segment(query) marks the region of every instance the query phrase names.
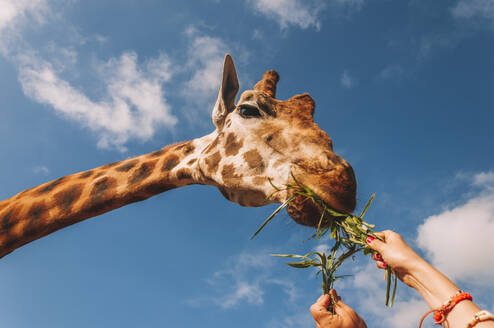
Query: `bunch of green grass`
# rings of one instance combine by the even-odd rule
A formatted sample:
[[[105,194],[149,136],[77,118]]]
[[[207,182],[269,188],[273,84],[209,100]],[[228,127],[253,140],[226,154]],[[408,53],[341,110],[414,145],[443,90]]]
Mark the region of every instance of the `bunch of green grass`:
[[[273,256],[288,258],[296,258],[301,260],[298,262],[285,263],[291,267],[300,268],[305,268],[314,267],[318,268],[317,275],[321,274],[322,278],[322,288],[324,294],[329,294],[330,289],[332,289],[335,281],[346,276],[340,276],[336,275],[337,269],[342,265],[344,261],[355,256],[358,252],[363,251],[364,255],[376,253],[367,245],[366,241],[369,236],[380,239],[372,230],[375,226],[364,221],[363,218],[375,197],[374,193],[359,216],[341,213],[333,209],[311,190],[307,187],[299,183],[292,173],[293,184],[287,184],[285,188],[281,189],[271,183],[275,191],[269,196],[282,191],[292,190],[293,194],[267,218],[261,226],[253,235],[251,239],[257,236],[264,227],[284,208],[298,196],[302,196],[320,206],[322,211],[315,234],[310,237],[321,239],[329,233],[329,238],[334,240],[334,244],[327,255],[323,252],[312,252],[304,255],[284,254],[274,254]],[[386,269],[385,279],[387,280],[386,289],[386,306],[392,306],[395,298],[397,285],[397,276],[389,265]],[[336,300],[332,299],[328,308],[332,312]],[[391,283],[394,279],[393,290],[391,294]]]

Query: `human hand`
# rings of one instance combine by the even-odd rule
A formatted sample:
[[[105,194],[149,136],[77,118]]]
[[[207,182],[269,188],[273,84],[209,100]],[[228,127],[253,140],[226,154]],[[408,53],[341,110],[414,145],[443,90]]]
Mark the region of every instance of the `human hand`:
[[[368,246],[379,253],[373,254],[372,258],[376,261],[376,266],[382,269],[386,269],[388,265],[392,268],[399,278],[406,284],[412,287],[414,287],[415,282],[412,276],[413,270],[422,264],[426,263],[413,249],[408,246],[399,234],[390,230],[376,233],[382,240],[371,237],[367,239]]]
[[[351,308],[341,301],[341,297],[337,295],[335,290],[330,290],[331,295],[326,294],[319,297],[319,298],[310,308],[311,313],[316,323],[317,328],[366,328],[366,325],[362,318]],[[338,300],[334,307],[335,313],[334,315],[327,310],[327,306],[329,305],[331,296],[335,299]]]

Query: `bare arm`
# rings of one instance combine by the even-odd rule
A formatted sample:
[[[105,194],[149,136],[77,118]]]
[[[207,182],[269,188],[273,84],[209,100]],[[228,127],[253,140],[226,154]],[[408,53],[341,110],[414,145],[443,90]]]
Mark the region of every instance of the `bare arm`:
[[[384,269],[388,264],[392,267],[404,283],[417,290],[424,299],[431,309],[439,308],[458,292],[459,288],[443,274],[428,263],[409,247],[403,240],[399,234],[391,231],[385,231],[379,234],[383,238],[384,242],[377,239],[369,238],[368,241],[370,247],[380,254],[374,257],[377,267]],[[464,300],[456,305],[447,316],[447,321],[450,328],[465,328],[469,322],[473,319],[474,314],[481,310],[476,304],[468,300]],[[494,328],[494,321],[485,321],[477,324],[475,328]]]

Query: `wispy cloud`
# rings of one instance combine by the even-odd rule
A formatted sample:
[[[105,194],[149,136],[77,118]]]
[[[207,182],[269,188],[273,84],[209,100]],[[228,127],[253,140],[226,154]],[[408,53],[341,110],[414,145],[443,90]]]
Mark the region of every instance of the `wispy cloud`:
[[[37,166],[36,165],[33,169],[33,172],[37,174],[48,175],[50,172],[49,168],[45,166],[41,165]]]
[[[396,64],[387,65],[384,69],[379,72],[378,77],[382,79],[399,79],[403,76],[404,72],[404,70],[401,65]]]
[[[281,29],[286,29],[292,26],[303,29],[314,28],[318,31],[321,27],[321,13],[328,7],[339,12],[343,10],[346,13],[353,13],[359,11],[363,6],[366,0],[276,0],[246,0],[246,4],[253,9],[255,13],[262,15],[277,22]]]
[[[288,296],[287,301],[292,304],[297,300],[299,293],[295,285],[292,281],[281,279],[272,274],[272,269],[274,262],[272,258],[266,252],[252,253],[243,252],[228,259],[225,267],[215,272],[212,277],[206,279],[210,286],[214,287],[215,295],[210,298],[198,298],[189,300],[187,303],[194,306],[213,303],[222,308],[233,308],[243,303],[253,305],[260,305],[264,303],[264,297],[268,287],[277,286]]]
[[[128,52],[123,54],[118,58],[112,58],[101,66],[102,77],[106,90],[102,100],[93,101],[82,92],[63,79],[50,62],[31,56],[22,61],[19,68],[19,78],[25,94],[37,102],[49,105],[57,112],[69,119],[79,122],[99,135],[98,146],[105,148],[116,147],[121,150],[125,150],[124,144],[130,139],[136,138],[145,141],[152,137],[159,126],[172,127],[176,124],[177,120],[171,113],[170,107],[163,98],[162,84],[171,77],[170,63],[165,55],[151,60],[142,65],[138,65],[136,53]]]
[[[472,177],[472,181],[474,185],[485,189],[491,191],[494,187],[494,171],[490,171],[486,172],[483,172],[476,174]]]
[[[22,21],[22,19],[28,18],[32,18],[41,23],[44,19],[44,17],[49,10],[46,0],[0,0],[0,30],[9,29],[13,28]]]
[[[189,40],[187,52],[187,60],[186,67],[191,76],[184,84],[183,93],[183,97],[196,108],[200,112],[205,112],[209,113],[216,99],[221,80],[221,74],[224,57],[230,50],[224,42],[219,38],[202,34],[197,28],[192,26],[187,29],[185,33]]]
[[[418,229],[417,243],[425,252],[435,266],[452,278],[461,281],[493,287],[492,274],[494,270],[494,261],[485,260],[494,257],[494,212],[494,172],[476,174],[471,182],[482,190],[476,195],[471,197],[463,204],[446,210],[439,214],[428,217]]]
[[[484,19],[488,21],[492,24],[494,24],[494,0],[460,0],[451,10],[452,15],[456,18],[463,19]]]
[[[341,76],[340,81],[341,85],[346,88],[351,88],[355,87],[358,83],[358,79],[355,77],[350,75],[348,71],[346,70],[344,70]]]
[[[320,28],[319,14],[326,5],[324,1],[320,0],[251,0],[247,0],[248,4],[254,9],[254,11],[276,21],[283,30],[291,26],[295,26],[304,29],[311,27],[318,29]]]

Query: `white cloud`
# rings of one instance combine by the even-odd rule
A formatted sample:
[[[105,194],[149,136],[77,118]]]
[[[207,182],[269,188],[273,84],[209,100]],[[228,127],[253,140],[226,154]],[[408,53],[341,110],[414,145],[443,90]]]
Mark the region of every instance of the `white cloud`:
[[[383,79],[397,79],[401,78],[404,72],[403,68],[399,65],[388,65],[380,72],[378,76]]]
[[[322,243],[322,244],[317,245],[314,250],[315,251],[317,252],[324,253],[328,254],[330,249],[329,245],[327,244]]]
[[[477,174],[473,176],[472,180],[474,185],[488,190],[492,190],[494,187],[494,171],[491,171],[487,172],[482,172]]]
[[[286,29],[291,25],[297,26],[303,29],[311,27],[320,28],[320,22],[318,16],[321,10],[325,7],[325,3],[320,0],[252,0],[248,0],[249,5],[258,13],[276,21],[282,29]]]
[[[187,68],[192,74],[183,87],[183,97],[195,107],[205,112],[210,113],[217,96],[221,81],[222,67],[225,54],[229,52],[229,49],[221,39],[201,34],[195,27],[189,27],[185,33],[189,38],[189,46],[187,52]]]
[[[344,70],[341,76],[340,81],[341,85],[346,88],[351,88],[357,85],[358,81],[355,77],[351,76],[350,75],[347,70]]]
[[[41,166],[36,166],[33,168],[33,172],[37,174],[48,175],[50,172],[49,168],[45,167],[47,166],[39,165]]]
[[[457,18],[466,19],[470,19],[477,18],[490,20],[494,23],[494,0],[460,0],[451,10],[453,16]]]
[[[39,22],[43,22],[43,16],[47,10],[47,4],[45,0],[0,0],[0,30],[11,28],[16,25],[20,18],[25,18],[27,15]]]
[[[163,98],[162,84],[171,78],[171,72],[169,60],[164,55],[138,66],[136,53],[128,52],[123,54],[118,58],[112,58],[101,66],[102,78],[106,88],[106,93],[100,101],[93,101],[62,78],[49,62],[30,56],[25,57],[19,68],[19,78],[25,94],[36,101],[50,106],[65,117],[80,122],[85,126],[99,135],[98,146],[105,148],[114,147],[125,150],[124,144],[130,139],[134,138],[145,141],[151,138],[159,126],[173,127],[178,120],[171,114],[170,107]]]
[[[275,21],[280,25],[281,29],[286,29],[291,26],[299,27],[303,29],[312,28],[319,30],[321,26],[320,17],[321,12],[329,5],[338,12],[342,10],[351,13],[358,11],[363,7],[365,0],[290,0],[246,0],[247,3],[255,12]]]
[[[84,89],[73,82],[79,74],[78,62],[80,47],[84,46],[87,40],[93,39],[97,42],[108,42],[108,39],[98,34],[90,38],[80,35],[76,27],[63,20],[61,13],[51,12],[56,0],[0,0],[0,52],[16,66],[19,72],[19,80],[26,96],[37,102],[47,105],[63,117],[76,122],[94,132],[98,138],[98,146],[104,148],[115,148],[125,152],[127,142],[131,140],[147,141],[160,129],[171,130],[179,120],[172,113],[166,95],[165,84],[173,78],[177,89],[184,90],[183,95],[186,102],[192,104],[184,115],[193,118],[194,123],[204,121],[197,119],[195,108],[201,108],[199,115],[209,114],[216,98],[220,82],[223,58],[228,49],[221,39],[200,34],[196,29],[190,27],[187,33],[189,40],[187,60],[180,58],[181,63],[170,60],[164,53],[140,63],[136,53],[132,51],[125,52],[104,62],[93,59],[93,65],[85,72],[93,78],[90,86]],[[43,49],[33,49],[21,35],[25,27],[33,27],[33,22],[55,24],[65,33],[63,40],[47,40]],[[91,90],[96,85],[102,85],[102,90],[97,93],[97,97],[88,95],[85,89]],[[185,75],[191,76],[186,82],[182,82]],[[66,45],[60,47],[60,41]]]
[[[24,25],[39,25],[45,23],[45,18],[51,14],[46,0],[0,0],[0,53],[6,56],[11,55],[18,46],[23,43],[20,31]]]
[[[494,262],[490,259],[494,258],[494,210],[493,172],[476,174],[473,178],[473,184],[483,188],[479,194],[468,199],[465,204],[446,210],[440,214],[428,217],[418,229],[417,242],[431,260],[433,265],[450,277],[456,280],[493,287],[492,274],[494,270]]]
[[[392,308],[388,308],[384,306],[386,284],[383,280],[383,270],[378,270],[372,260],[368,264],[357,269],[352,282],[349,285],[353,288],[351,293],[341,293],[343,302],[355,307],[364,320],[378,322],[380,327],[391,327],[410,328],[417,327],[420,318],[428,309],[426,302],[415,296],[411,296],[408,292],[401,287],[405,286],[400,282],[398,288],[396,300]]]
[[[217,272],[210,278],[206,281],[214,288],[215,295],[209,298],[193,299],[186,301],[190,305],[197,306],[205,303],[210,304],[211,302],[222,308],[233,308],[242,303],[253,305],[258,305],[263,304],[266,289],[271,286],[278,286],[287,296],[287,302],[293,304],[297,299],[300,293],[292,281],[281,279],[272,273],[272,269],[274,262],[273,258],[264,252],[257,254],[243,252],[227,260],[225,267]]]

